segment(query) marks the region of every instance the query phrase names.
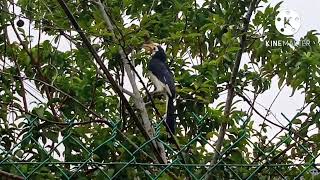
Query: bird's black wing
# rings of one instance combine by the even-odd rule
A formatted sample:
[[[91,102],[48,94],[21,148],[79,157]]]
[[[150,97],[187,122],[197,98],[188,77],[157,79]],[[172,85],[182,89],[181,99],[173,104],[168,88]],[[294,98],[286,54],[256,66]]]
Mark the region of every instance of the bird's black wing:
[[[168,131],[170,130],[174,135],[175,131],[175,116],[174,114],[175,110],[174,103],[175,93],[174,77],[172,73],[170,72],[169,68],[166,63],[154,57],[150,60],[148,69],[156,78],[169,87],[170,93],[168,97],[167,107],[166,118],[166,122],[168,126],[167,132]]]
[[[172,95],[175,96],[175,88],[173,75],[170,71],[167,65],[163,62],[155,58],[152,58],[150,61],[148,69],[163,83],[167,85],[168,85]]]

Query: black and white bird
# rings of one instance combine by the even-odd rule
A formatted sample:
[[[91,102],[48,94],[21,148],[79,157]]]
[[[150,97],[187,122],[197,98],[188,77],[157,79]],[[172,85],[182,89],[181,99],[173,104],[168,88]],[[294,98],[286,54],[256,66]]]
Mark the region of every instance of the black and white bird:
[[[148,73],[150,78],[156,89],[154,93],[165,93],[166,95],[167,106],[166,107],[166,122],[170,130],[174,135],[175,131],[175,116],[174,111],[175,113],[174,101],[176,93],[174,81],[174,77],[170,70],[168,65],[166,63],[167,60],[166,55],[164,50],[159,44],[155,43],[146,43],[142,46],[147,52],[151,54],[151,60],[149,61],[148,68],[149,72]]]

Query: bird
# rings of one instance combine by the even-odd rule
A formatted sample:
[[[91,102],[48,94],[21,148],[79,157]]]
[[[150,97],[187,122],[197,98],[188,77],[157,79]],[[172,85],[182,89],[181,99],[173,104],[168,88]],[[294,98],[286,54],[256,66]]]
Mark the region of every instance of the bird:
[[[142,44],[144,49],[145,49],[147,53],[151,54],[151,58],[148,64],[148,74],[151,80],[155,87],[155,91],[151,93],[153,94],[158,93],[164,93],[166,96],[166,122],[168,126],[167,131],[168,133],[169,131],[169,138],[171,138],[169,130],[174,134],[175,134],[175,116],[174,112],[175,112],[174,100],[176,95],[176,91],[175,86],[173,73],[171,72],[167,63],[167,59],[166,54],[163,48],[159,44],[151,42],[150,42]]]

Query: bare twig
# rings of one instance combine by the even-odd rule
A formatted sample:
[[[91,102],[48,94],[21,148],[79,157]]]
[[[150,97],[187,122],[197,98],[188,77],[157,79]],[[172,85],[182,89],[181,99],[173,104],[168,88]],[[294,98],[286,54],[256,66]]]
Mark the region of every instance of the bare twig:
[[[275,102],[284,88],[286,86],[282,86],[275,97],[267,110],[266,115],[265,113],[264,119],[262,123],[263,125],[265,122],[265,117],[266,119],[269,115],[272,107]],[[261,134],[263,127],[264,126],[262,126],[259,133]]]
[[[281,128],[279,129],[285,130],[289,132],[291,132],[301,139],[302,140],[307,143],[309,142],[303,138],[305,137],[303,137],[296,131],[295,130],[284,127],[273,122],[262,115],[252,104],[246,97],[239,93],[236,94],[241,97],[244,101],[248,103],[248,104],[255,112],[256,113],[262,118],[266,121],[275,126]]]

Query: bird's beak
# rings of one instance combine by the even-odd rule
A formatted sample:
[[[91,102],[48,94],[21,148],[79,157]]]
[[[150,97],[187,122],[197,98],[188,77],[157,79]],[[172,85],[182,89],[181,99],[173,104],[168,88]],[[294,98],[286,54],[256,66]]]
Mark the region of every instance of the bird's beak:
[[[156,48],[158,44],[156,43],[145,43],[145,45],[144,43],[142,47],[146,50],[146,52],[149,54],[153,54],[155,49],[156,49],[155,46]]]

